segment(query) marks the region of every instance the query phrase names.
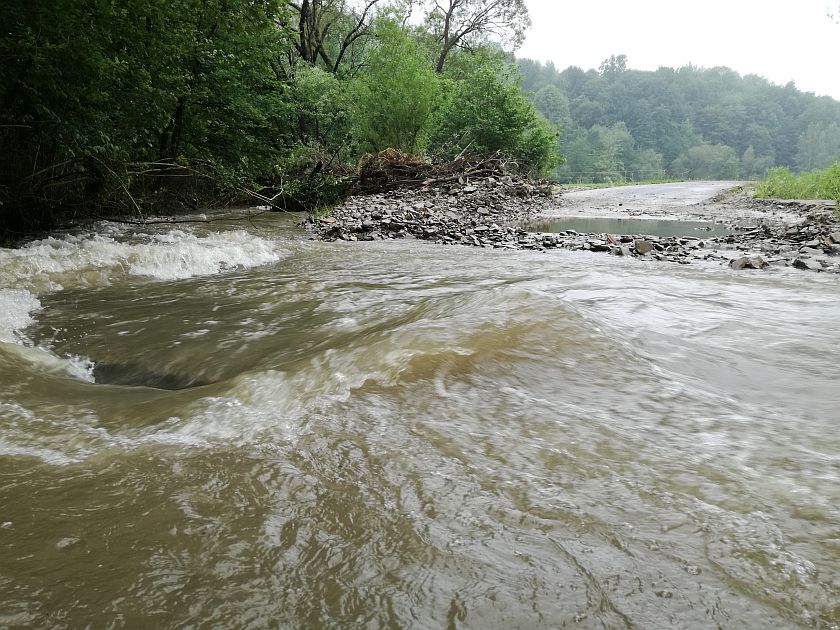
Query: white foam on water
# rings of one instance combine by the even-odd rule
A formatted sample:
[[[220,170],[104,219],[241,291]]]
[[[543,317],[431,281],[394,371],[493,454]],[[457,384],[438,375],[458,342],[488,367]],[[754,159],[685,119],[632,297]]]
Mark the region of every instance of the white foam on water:
[[[0,249],[0,343],[12,344],[16,347],[7,349],[40,368],[93,382],[91,362],[83,357],[58,357],[47,348],[36,348],[22,331],[35,322],[33,316],[41,307],[38,295],[63,289],[106,286],[117,279],[134,276],[169,281],[211,275],[230,270],[252,268],[278,261],[284,256],[277,243],[241,230],[224,231],[200,236],[184,230],[126,235],[124,226],[105,226],[96,234],[72,235],[35,241],[17,249]]]
[[[147,276],[161,280],[174,280],[214,274],[234,268],[251,268],[280,260],[281,256],[274,243],[244,231],[239,230],[200,237],[181,231],[173,231],[153,237],[149,243],[134,245],[129,258],[129,271],[132,275]]]
[[[71,235],[60,238],[48,238],[30,243],[18,249],[0,249],[0,285],[30,290],[39,293],[56,291],[65,288],[109,285],[116,278],[131,276],[147,277],[164,281],[211,275],[237,268],[251,268],[278,261],[284,256],[276,242],[256,236],[243,230],[224,231],[201,236],[182,230],[172,230],[165,233],[137,234],[127,238],[110,230],[103,234]]]
[[[0,401],[0,456],[38,459],[47,465],[64,466],[79,463],[112,450],[129,451],[151,445],[163,445],[190,448],[208,448],[214,443],[206,435],[192,434],[175,428],[180,422],[176,417],[158,426],[137,431],[112,431],[102,425],[99,416],[91,410],[70,407],[60,414],[42,414],[17,403]]]
[[[155,431],[157,440],[167,441],[172,439],[193,440],[208,444],[235,444],[239,446],[258,444],[267,440],[287,439],[292,438],[299,433],[303,420],[312,409],[312,401],[301,393],[300,383],[279,372],[270,371],[242,377],[228,396],[204,398],[195,402],[189,414],[182,418],[171,418],[167,425]],[[321,399],[325,402],[332,399],[330,393],[322,392]]]
[[[22,331],[34,322],[32,315],[36,311],[41,308],[41,303],[33,294],[26,290],[22,289],[0,288],[0,343],[16,344],[26,341]]]
[[[69,456],[58,450],[48,448],[29,445],[20,445],[8,442],[8,441],[0,437],[0,456],[28,458],[38,459],[44,463],[59,466],[66,466],[86,460],[87,455]]]
[[[16,289],[0,288],[0,351],[16,356],[40,370],[51,373],[61,374],[89,382],[94,382],[93,373],[93,364],[87,358],[78,356],[58,357],[48,348],[33,345],[23,331],[34,322],[33,314],[41,309],[41,303],[33,294],[24,289]]]
[[[52,465],[67,465],[82,461],[95,452],[96,448],[101,442],[101,431],[95,427],[95,419],[89,413],[74,417],[43,418],[31,410],[18,403],[0,401],[0,456],[9,456],[35,458]]]
[[[60,375],[92,383],[96,381],[93,374],[95,364],[85,357],[77,356],[58,357],[50,348],[42,346],[30,346],[24,337],[19,343],[10,343],[0,347],[1,351],[9,355],[17,357],[33,368],[35,372]]]

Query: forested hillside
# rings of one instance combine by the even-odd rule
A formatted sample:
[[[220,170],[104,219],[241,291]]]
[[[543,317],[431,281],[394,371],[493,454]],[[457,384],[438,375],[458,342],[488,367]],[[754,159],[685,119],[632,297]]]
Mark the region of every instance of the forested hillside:
[[[781,87],[755,75],[742,76],[727,68],[700,69],[689,65],[678,69],[662,68],[654,72],[626,69],[627,59],[622,55],[608,58],[597,71],[570,67],[560,72],[552,65],[526,59],[518,61],[524,88],[547,120],[563,128],[561,147],[567,161],[557,169],[562,181],[602,181],[658,179],[663,177],[728,179],[760,177],[769,167],[783,166],[802,171],[824,168],[840,159],[840,102],[797,90],[792,83]]]
[[[541,118],[519,88],[513,66],[501,50],[514,50],[529,22],[523,0],[459,0],[411,2],[400,0],[72,0],[7,0],[0,8],[0,104],[0,228],[22,231],[71,216],[162,211],[205,206],[250,190],[287,209],[309,208],[338,197],[362,154],[389,148],[444,158],[465,152],[483,154],[500,151],[517,160],[524,171],[549,172],[557,162],[557,132]]]

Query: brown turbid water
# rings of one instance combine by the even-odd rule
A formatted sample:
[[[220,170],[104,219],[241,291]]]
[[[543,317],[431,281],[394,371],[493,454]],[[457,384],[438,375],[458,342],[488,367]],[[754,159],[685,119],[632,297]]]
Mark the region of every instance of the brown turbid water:
[[[840,277],[782,269],[748,274],[714,266],[677,266],[571,252],[509,252],[411,242],[323,243],[308,241],[288,217],[269,216],[252,225],[236,223],[139,231],[116,228],[39,241],[19,250],[0,250],[0,628],[47,628],[837,628],[840,624]]]

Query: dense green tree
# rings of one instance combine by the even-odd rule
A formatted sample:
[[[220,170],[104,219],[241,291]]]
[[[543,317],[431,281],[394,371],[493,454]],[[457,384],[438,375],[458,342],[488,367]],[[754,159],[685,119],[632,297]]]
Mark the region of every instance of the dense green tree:
[[[4,105],[0,118],[2,212],[14,223],[31,223],[38,205],[57,208],[75,198],[95,199],[126,188],[134,177],[150,169],[129,169],[130,162],[198,163],[211,166],[220,181],[271,174],[288,141],[290,107],[278,85],[275,63],[277,52],[287,46],[286,32],[276,26],[284,17],[284,9],[276,2],[252,0],[108,1],[45,0],[34,4],[18,0],[4,5],[0,17],[6,26],[1,43],[3,60],[0,87]]]
[[[589,143],[596,148],[594,167],[596,171],[606,174],[608,178],[618,181],[623,181],[627,179],[626,170],[631,159],[634,146],[634,140],[624,123],[617,123],[609,127],[598,125],[593,126],[588,133]]]
[[[803,168],[810,164],[824,164],[832,159],[832,124],[840,125],[840,103],[832,99],[799,92],[793,84],[778,86],[754,75],[742,77],[732,70],[722,67],[703,69],[691,65],[676,69],[664,68],[649,72],[628,69],[625,56],[615,55],[601,63],[600,72],[571,67],[560,72],[530,60],[519,60],[529,90],[536,95],[548,87],[565,95],[569,102],[570,121],[564,124],[562,149],[570,160],[559,172],[569,174],[579,157],[585,161],[580,138],[596,125],[607,128],[624,122],[637,152],[648,148],[661,156],[669,171],[674,164],[687,170],[690,148],[705,145],[730,147],[752,176],[758,176],[769,166],[778,164]],[[551,99],[534,99],[535,104],[547,118],[553,116],[557,97],[553,94]],[[734,172],[734,162],[730,158],[727,178]],[[601,150],[595,137],[596,146],[589,153],[600,154]],[[811,124],[821,125],[807,133]],[[824,131],[818,142],[818,128]],[[685,176],[672,171],[670,176]],[[694,154],[705,154],[706,148]]]
[[[829,123],[821,122],[811,122],[800,137],[796,157],[796,165],[802,172],[825,169],[840,160],[840,125],[836,122]]]
[[[575,66],[571,66],[560,72],[560,78],[562,82],[562,86],[565,86],[569,99],[572,100],[583,94],[586,86],[598,77],[597,73],[593,69],[585,72],[580,68]]]
[[[613,75],[623,73],[627,68],[627,56],[623,54],[618,55],[612,55],[601,63],[599,67],[599,71],[601,75]]]
[[[691,148],[684,154],[678,157],[671,165],[671,172],[687,179],[731,180],[738,179],[740,170],[740,161],[733,148],[723,145],[717,145],[703,144]]]
[[[522,78],[521,86],[523,90],[529,93],[535,93],[544,87],[552,86],[560,89],[562,93],[567,93],[562,76],[558,72],[552,62],[548,62],[544,65],[538,62],[527,59],[518,60],[518,68]]]
[[[548,121],[562,130],[571,126],[571,116],[570,107],[568,99],[562,91],[555,85],[547,85],[539,90],[531,99],[537,109]]]
[[[394,22],[383,20],[377,27],[377,44],[366,57],[366,70],[355,83],[355,133],[362,149],[366,151],[378,151],[388,148],[395,148],[408,153],[421,153],[425,150],[427,121],[440,98],[440,79],[431,66],[428,58],[421,46]]]
[[[324,162],[329,164],[336,160],[342,162],[351,159],[356,152],[355,137],[352,121],[353,102],[346,85],[333,74],[316,66],[301,64],[296,70],[289,86],[291,100],[295,105],[294,119],[297,149],[293,152],[292,159],[300,164]]]
[[[536,172],[543,172],[553,167],[559,159],[557,144],[559,133],[536,110],[520,89],[515,69],[507,64],[501,55],[489,53],[461,56],[445,80],[449,83],[444,89],[447,96],[436,114],[431,133],[431,151],[451,156],[464,151],[482,154],[500,151],[521,161],[522,165]]]
[[[342,72],[353,73],[362,62],[364,49],[373,35],[373,24],[377,16],[384,13],[404,13],[407,9],[403,3],[386,0],[284,0],[289,10],[289,18],[282,24],[292,33],[293,49],[288,49],[287,62],[292,67],[298,60],[335,74]]]
[[[449,155],[465,149],[476,154],[502,151],[517,159],[524,169],[543,170],[557,161],[557,130],[540,116],[519,87],[515,69],[499,49],[516,47],[529,20],[521,0],[197,0],[9,0],[0,5],[0,103],[0,225],[33,226],[56,210],[115,212],[153,202],[210,203],[217,192],[271,184],[280,190],[275,198],[302,208],[305,191],[341,178],[326,171],[340,163],[342,174],[365,152],[392,147],[411,152]],[[542,94],[558,121],[569,118],[565,96],[557,91]],[[414,6],[425,7],[425,21],[408,19]],[[543,76],[562,82],[554,68],[539,68]]]
[[[745,151],[741,158],[740,176],[745,179],[754,180],[763,177],[766,172],[773,167],[773,160],[769,156],[759,157],[751,144]]]
[[[672,120],[668,122],[668,126],[663,129],[663,133],[655,146],[662,151],[664,161],[672,161],[685,152],[691,147],[701,143],[702,139],[696,131],[690,119],[684,119],[678,122]]]
[[[627,169],[628,174],[627,179],[630,181],[641,181],[660,180],[666,178],[666,172],[663,163],[663,155],[652,149],[642,149],[634,152]]]
[[[607,119],[607,114],[605,105],[597,100],[593,100],[584,95],[582,95],[573,99],[570,104],[570,112],[576,125],[583,128],[588,128],[606,121]]]
[[[639,149],[624,123],[617,123],[610,126],[594,125],[586,132],[577,132],[573,138],[563,144],[563,150],[566,161],[557,171],[557,175],[562,182],[617,182],[659,179],[665,176],[662,155],[652,149]]]

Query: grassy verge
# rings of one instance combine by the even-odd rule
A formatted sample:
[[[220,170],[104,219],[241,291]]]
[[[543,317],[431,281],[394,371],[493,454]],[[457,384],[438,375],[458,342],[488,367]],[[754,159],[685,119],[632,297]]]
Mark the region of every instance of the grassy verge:
[[[792,172],[786,168],[771,169],[756,186],[756,197],[763,198],[815,200],[834,200],[840,202],[840,161],[833,166],[821,171],[798,174]]]

